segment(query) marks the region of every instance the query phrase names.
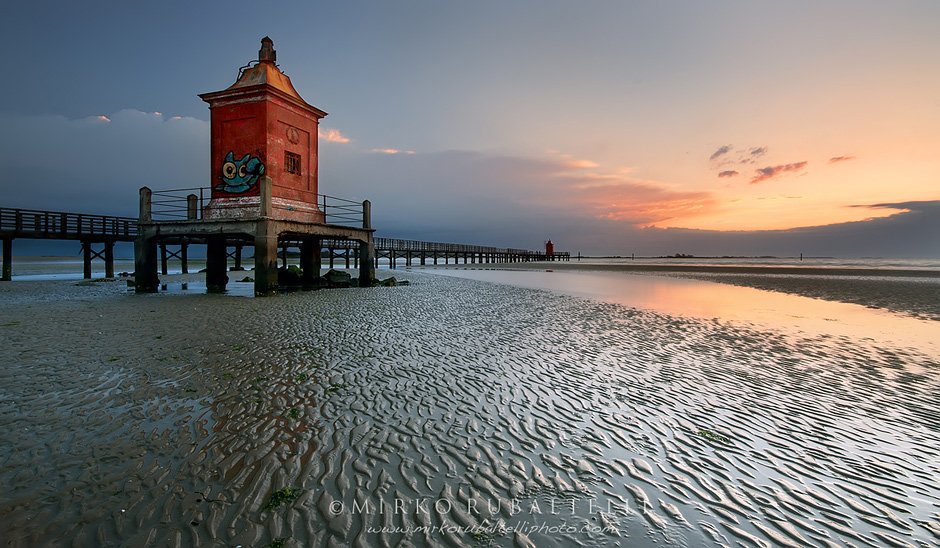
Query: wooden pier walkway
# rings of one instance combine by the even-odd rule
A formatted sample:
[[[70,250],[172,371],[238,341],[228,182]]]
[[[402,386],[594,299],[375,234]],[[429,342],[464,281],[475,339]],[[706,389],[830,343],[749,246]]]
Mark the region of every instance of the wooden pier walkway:
[[[93,259],[99,258],[105,261],[107,277],[114,277],[114,262],[113,249],[116,241],[134,242],[138,232],[138,218],[24,209],[0,208],[0,237],[3,249],[2,280],[9,281],[12,276],[12,241],[17,238],[32,239],[76,240],[81,242],[84,262],[84,278],[91,278],[91,265]]]
[[[17,239],[74,240],[82,243],[84,279],[91,279],[93,260],[104,260],[106,277],[114,277],[114,243],[119,242],[133,242],[138,234],[138,218],[42,210],[0,208],[0,237],[3,249],[2,281],[9,281],[12,277],[12,240]],[[377,237],[374,241],[375,251],[374,263],[377,268],[384,259],[393,270],[400,265],[479,264],[542,261],[570,261],[570,252],[556,252],[550,257],[543,251]],[[191,236],[163,238],[159,243],[160,262],[158,271],[167,276],[171,259],[178,261],[183,273],[189,272],[189,245],[207,245],[206,237]],[[332,268],[338,265],[347,268],[359,268],[359,246],[354,240],[324,239],[320,241],[320,261]],[[154,215],[186,219],[202,209],[200,193],[190,193],[188,202],[192,207],[190,212],[176,200],[154,193]],[[244,247],[252,244],[241,237],[226,239],[226,252],[233,270],[242,270]],[[331,222],[343,222],[351,214],[348,206],[339,207],[336,198],[324,196],[320,205]],[[279,243],[278,257],[285,268],[289,264],[292,250],[302,248],[301,242],[285,239]]]

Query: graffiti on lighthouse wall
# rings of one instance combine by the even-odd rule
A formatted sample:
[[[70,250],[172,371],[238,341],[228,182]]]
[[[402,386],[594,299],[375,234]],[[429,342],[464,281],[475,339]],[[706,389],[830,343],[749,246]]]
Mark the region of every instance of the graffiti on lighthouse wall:
[[[218,191],[235,194],[243,194],[256,189],[260,178],[265,173],[265,166],[259,157],[246,154],[236,161],[234,151],[229,151],[223,161],[219,178],[220,182],[214,189]]]

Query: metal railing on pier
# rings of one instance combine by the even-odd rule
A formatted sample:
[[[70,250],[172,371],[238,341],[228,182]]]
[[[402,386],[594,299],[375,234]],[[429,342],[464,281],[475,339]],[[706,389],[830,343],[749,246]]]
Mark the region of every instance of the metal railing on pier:
[[[163,190],[155,190],[151,192],[151,211],[152,219],[156,221],[173,220],[197,220],[202,218],[202,212],[205,206],[206,199],[210,194],[210,189],[206,187],[187,188]]]
[[[358,202],[351,200],[327,195],[317,194],[317,200],[319,209],[324,214],[325,224],[351,225],[360,226],[363,222],[363,205],[361,201]]]
[[[202,221],[207,207],[211,205],[211,189],[207,187],[186,188],[151,191],[151,217],[153,221]],[[321,222],[328,224],[361,226],[363,219],[363,206],[362,202],[317,193],[315,206],[323,217]],[[272,204],[273,209],[287,209],[275,198]]]
[[[71,239],[75,240],[106,239],[117,241],[132,241],[137,235],[137,218],[50,211],[10,208],[0,208],[0,231],[4,236],[43,239]]]

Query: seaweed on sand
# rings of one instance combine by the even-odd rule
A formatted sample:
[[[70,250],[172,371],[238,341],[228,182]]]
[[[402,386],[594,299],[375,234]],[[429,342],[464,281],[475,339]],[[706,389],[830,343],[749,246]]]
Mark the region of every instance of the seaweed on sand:
[[[284,504],[287,504],[295,500],[301,494],[301,489],[289,487],[284,487],[284,488],[274,491],[268,501],[262,509],[262,511],[269,511],[277,508]]]

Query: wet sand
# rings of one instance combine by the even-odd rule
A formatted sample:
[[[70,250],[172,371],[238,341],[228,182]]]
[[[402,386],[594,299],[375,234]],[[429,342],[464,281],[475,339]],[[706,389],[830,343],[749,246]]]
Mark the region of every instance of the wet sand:
[[[820,336],[797,341],[773,331],[673,316],[531,289],[417,273],[395,273],[413,286],[297,293],[262,299],[196,294],[128,295],[121,282],[78,285],[68,282],[0,283],[0,336],[6,360],[0,371],[0,529],[11,546],[59,545],[184,545],[301,546],[466,545],[537,546],[868,545],[935,545],[940,538],[940,364],[936,355],[841,337]],[[492,524],[471,534],[457,529]]]
[[[538,267],[562,271],[569,270],[615,272],[672,276],[731,284],[765,290],[782,292],[841,302],[846,302],[908,314],[919,318],[940,320],[940,271],[932,270],[904,269],[745,266],[618,264],[589,264],[573,262],[538,262]],[[534,263],[498,265],[508,269],[532,269]]]

